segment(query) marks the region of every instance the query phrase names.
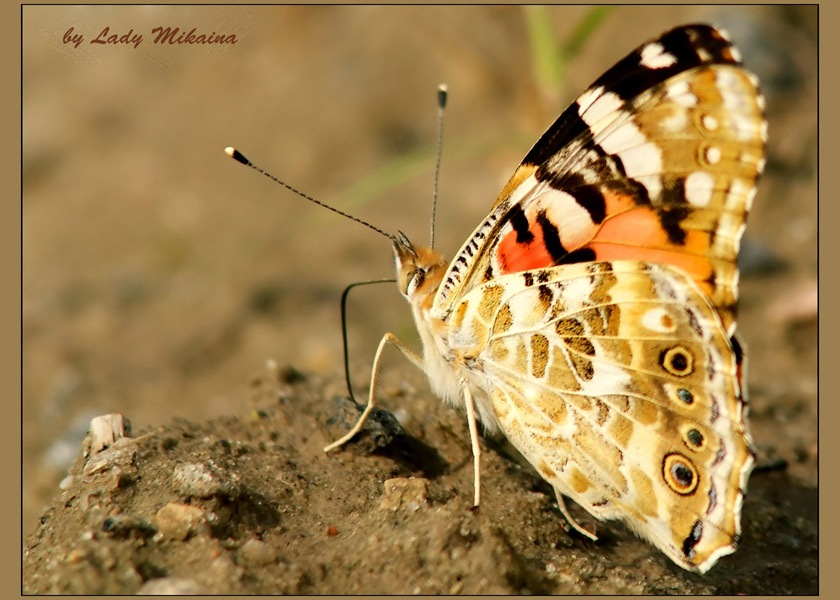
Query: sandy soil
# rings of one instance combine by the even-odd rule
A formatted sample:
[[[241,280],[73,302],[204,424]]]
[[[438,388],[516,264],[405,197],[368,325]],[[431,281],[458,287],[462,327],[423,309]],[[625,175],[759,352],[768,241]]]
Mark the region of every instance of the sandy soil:
[[[816,13],[815,8],[625,7],[610,13],[569,61],[559,89],[535,83],[522,11],[512,8],[165,8],[26,7],[24,14],[24,209],[23,590],[29,593],[133,593],[140,589],[221,593],[690,593],[807,594],[817,592]],[[567,533],[546,483],[512,459],[498,440],[485,440],[482,507],[471,512],[472,468],[465,420],[431,396],[421,374],[395,354],[385,359],[381,413],[358,442],[328,457],[320,449],[341,434],[358,413],[344,396],[337,298],[347,283],[391,275],[389,244],[375,234],[303,203],[224,157],[222,147],[236,144],[255,161],[322,200],[420,240],[426,235],[434,134],[434,91],[441,80],[450,85],[438,231],[439,246],[452,252],[474,227],[524,152],[566,103],[635,44],[672,26],[696,20],[720,22],[730,30],[767,93],[770,136],[768,164],[744,240],[740,329],[750,353],[751,428],[760,452],[759,468],[749,482],[741,547],[704,577],[684,572],[620,525],[599,524],[597,545]],[[360,289],[350,304],[351,373],[363,390],[376,342],[386,329],[412,341],[411,317],[392,285]],[[243,41],[231,49],[143,45],[134,48],[67,47],[61,38],[70,25],[91,39],[104,27],[147,32],[161,24],[237,33]],[[133,421],[132,437],[87,460],[80,446],[91,417],[117,411]],[[588,9],[558,7],[548,12],[559,41],[566,40]]]

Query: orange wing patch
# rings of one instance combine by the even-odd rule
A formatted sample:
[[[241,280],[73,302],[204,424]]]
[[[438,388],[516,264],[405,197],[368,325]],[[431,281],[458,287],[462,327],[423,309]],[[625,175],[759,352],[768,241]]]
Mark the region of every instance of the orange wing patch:
[[[714,291],[714,270],[710,252],[711,234],[704,230],[683,228],[677,222],[669,229],[664,222],[667,213],[648,205],[639,205],[635,196],[614,192],[607,192],[603,194],[607,217],[599,224],[589,221],[585,228],[564,230],[563,224],[554,222],[556,216],[537,206],[531,206],[526,212],[518,207],[512,207],[509,225],[501,236],[495,251],[496,264],[502,273],[510,273],[586,261],[636,260],[670,265],[681,269],[696,281],[705,294],[711,298]]]
[[[496,250],[496,257],[500,268],[503,273],[511,273],[553,266],[557,263],[547,248],[541,228],[530,225],[525,236],[514,230],[509,232],[501,238]]]

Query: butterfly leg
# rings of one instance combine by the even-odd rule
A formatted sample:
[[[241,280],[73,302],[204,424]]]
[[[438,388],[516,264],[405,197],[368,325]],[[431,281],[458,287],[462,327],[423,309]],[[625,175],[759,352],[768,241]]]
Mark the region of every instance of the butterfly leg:
[[[474,506],[478,508],[480,500],[480,447],[477,428],[475,409],[472,396],[468,386],[461,380],[464,396],[471,441],[472,451],[474,459]]]
[[[325,447],[323,452],[329,452],[343,445],[354,437],[363,427],[370,413],[374,407],[374,401],[379,375],[381,356],[383,351],[387,344],[391,344],[401,351],[412,363],[422,370],[423,366],[422,359],[401,342],[397,337],[390,333],[386,333],[380,342],[375,355],[372,369],[370,387],[368,402],[362,414],[352,429],[343,437]]]
[[[583,528],[570,514],[567,509],[564,502],[563,496],[560,491],[555,488],[555,492],[560,510],[569,525],[579,533],[585,537],[593,541],[597,541],[597,536]]]

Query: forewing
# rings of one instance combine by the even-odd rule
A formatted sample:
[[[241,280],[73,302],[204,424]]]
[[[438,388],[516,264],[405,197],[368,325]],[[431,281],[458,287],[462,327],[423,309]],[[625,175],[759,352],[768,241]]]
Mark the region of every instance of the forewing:
[[[737,255],[746,217],[763,164],[766,133],[763,105],[755,77],[741,67],[736,49],[717,29],[703,24],[678,28],[640,47],[604,74],[566,110],[532,148],[501,193],[492,210],[455,257],[434,301],[443,313],[476,286],[506,274],[556,265],[606,260],[639,260],[676,266],[687,273],[711,301],[729,334],[734,331],[734,308],[737,298]]]

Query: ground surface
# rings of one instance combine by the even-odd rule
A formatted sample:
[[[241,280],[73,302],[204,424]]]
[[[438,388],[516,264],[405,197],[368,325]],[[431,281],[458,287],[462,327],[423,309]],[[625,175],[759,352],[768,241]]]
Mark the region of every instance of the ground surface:
[[[24,13],[24,479],[23,500],[24,592],[133,593],[145,585],[228,593],[491,593],[813,593],[817,590],[816,169],[816,14],[814,9],[638,7],[611,12],[569,61],[560,91],[535,84],[523,13],[513,8],[164,8],[27,7]],[[744,506],[744,541],[706,576],[685,573],[620,525],[600,524],[598,545],[567,534],[547,486],[489,441],[482,459],[482,508],[471,512],[472,470],[464,418],[431,397],[422,375],[395,355],[386,357],[380,406],[397,415],[406,432],[384,425],[333,456],[320,452],[356,416],[342,389],[338,297],[347,283],[391,274],[390,249],[381,237],[299,201],[224,157],[222,147],[237,144],[251,159],[316,196],[420,241],[426,237],[434,129],[434,90],[441,80],[451,86],[438,229],[439,246],[451,254],[479,220],[520,157],[562,107],[607,67],[641,41],[672,26],[698,20],[721,22],[731,31],[767,93],[770,136],[767,167],[745,237],[739,329],[750,351],[751,427],[761,456]],[[374,348],[384,330],[412,340],[410,317],[392,285],[355,291],[350,306],[351,372],[363,390]],[[132,438],[85,462],[79,451],[91,416],[119,411],[134,423]],[[237,33],[243,41],[232,49],[153,46],[150,30],[160,24]],[[70,25],[91,39],[103,28],[142,31],[148,40],[136,49],[65,46],[61,38]],[[566,40],[588,9],[558,7],[548,13],[559,41]],[[416,477],[402,506],[387,479]]]

